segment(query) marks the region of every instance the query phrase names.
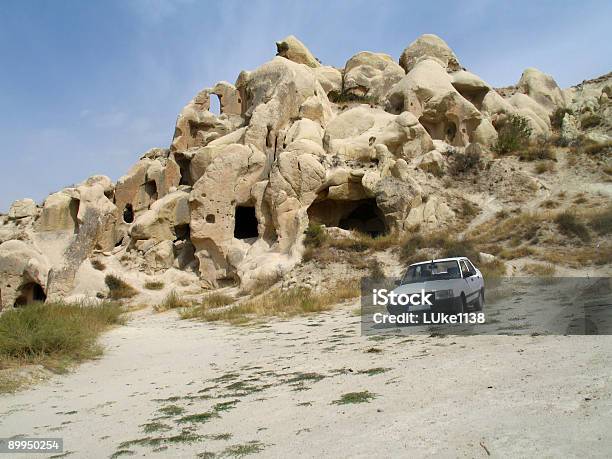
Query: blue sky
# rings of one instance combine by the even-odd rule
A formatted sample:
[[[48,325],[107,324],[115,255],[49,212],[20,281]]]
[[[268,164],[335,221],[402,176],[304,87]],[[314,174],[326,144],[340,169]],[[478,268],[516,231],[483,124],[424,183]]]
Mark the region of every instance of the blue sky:
[[[0,211],[6,211],[13,200],[28,196],[40,202],[50,193],[100,172],[116,180],[149,148],[170,144],[177,113],[199,90],[221,80],[234,82],[241,69],[253,69],[275,56],[275,41],[289,34],[296,34],[323,63],[342,67],[348,58],[362,50],[387,52],[397,59],[404,48],[422,33],[434,33],[447,40],[464,66],[497,87],[515,83],[525,67],[533,66],[553,75],[563,88],[612,70],[610,35],[611,1],[437,1],[273,1],[119,0],[1,0],[0,5],[0,159]]]

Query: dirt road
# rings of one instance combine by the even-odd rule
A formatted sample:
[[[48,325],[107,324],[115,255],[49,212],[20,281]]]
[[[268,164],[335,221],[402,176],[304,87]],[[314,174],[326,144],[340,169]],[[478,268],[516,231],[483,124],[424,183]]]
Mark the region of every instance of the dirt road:
[[[62,437],[70,457],[94,458],[136,454],[157,457],[205,457],[256,454],[266,457],[403,457],[608,457],[612,447],[612,336],[553,336],[393,337],[360,337],[360,318],[352,313],[356,305],[346,305],[328,313],[256,326],[238,327],[182,321],[172,312],[153,315],[150,310],[139,311],[126,326],[111,330],[102,339],[107,351],[101,359],[81,365],[72,374],[60,375],[18,394],[0,396],[0,437],[19,435],[39,437]]]

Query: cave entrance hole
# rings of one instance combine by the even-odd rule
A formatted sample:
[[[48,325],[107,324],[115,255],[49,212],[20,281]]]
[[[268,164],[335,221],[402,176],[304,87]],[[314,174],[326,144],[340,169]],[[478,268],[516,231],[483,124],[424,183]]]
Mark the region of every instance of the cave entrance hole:
[[[234,237],[238,239],[243,239],[256,238],[259,236],[258,227],[258,221],[256,216],[255,207],[251,206],[236,206],[235,213],[235,218]]]

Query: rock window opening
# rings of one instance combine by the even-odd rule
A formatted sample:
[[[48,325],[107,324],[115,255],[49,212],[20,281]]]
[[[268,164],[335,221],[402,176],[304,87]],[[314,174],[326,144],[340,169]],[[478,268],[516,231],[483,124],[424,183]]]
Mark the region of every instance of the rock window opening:
[[[237,206],[235,210],[235,219],[234,238],[241,239],[256,238],[259,236],[258,229],[258,221],[256,215],[255,208],[252,206]]]
[[[217,116],[221,114],[221,101],[219,96],[215,94],[210,94],[210,98],[209,109],[210,112]]]

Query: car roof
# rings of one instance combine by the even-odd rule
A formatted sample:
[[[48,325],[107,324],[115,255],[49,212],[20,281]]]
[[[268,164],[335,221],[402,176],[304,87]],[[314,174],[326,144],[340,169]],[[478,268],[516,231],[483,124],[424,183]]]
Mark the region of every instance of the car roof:
[[[434,262],[456,261],[464,260],[468,259],[466,258],[468,257],[449,257],[451,258],[447,258],[428,260],[411,264],[408,266],[412,266]]]

